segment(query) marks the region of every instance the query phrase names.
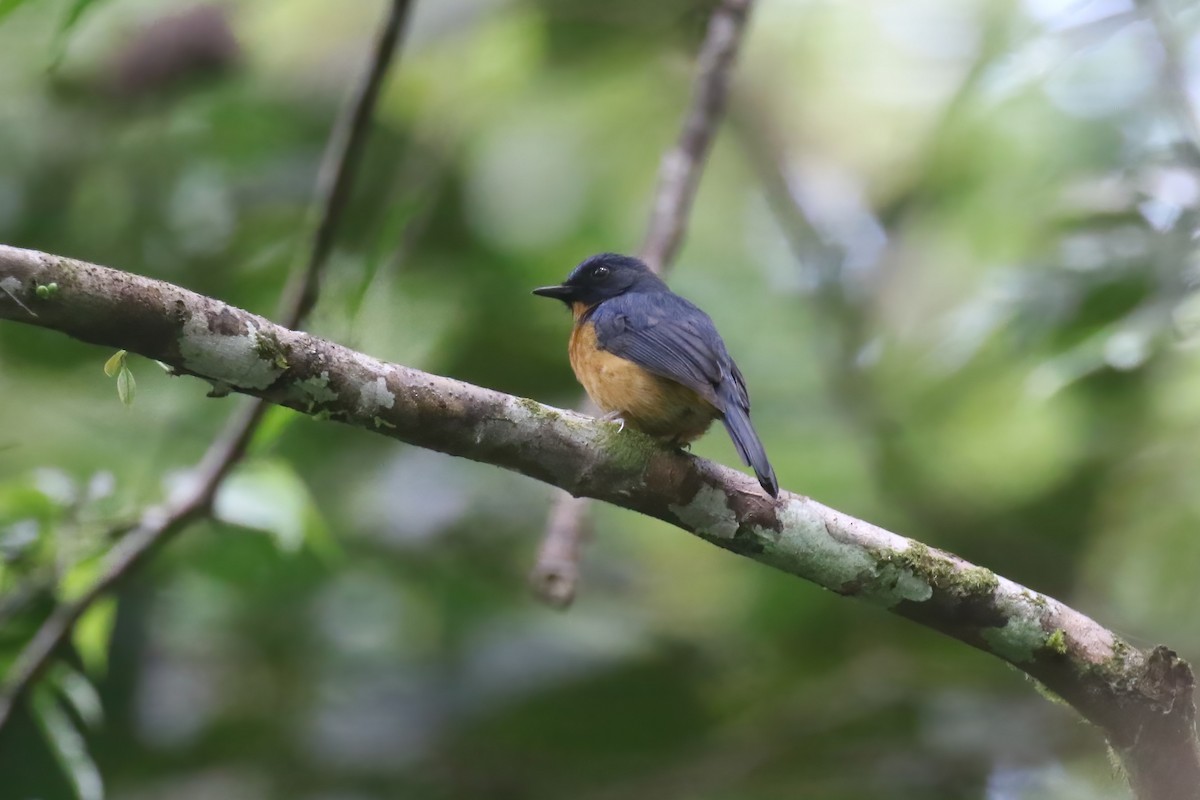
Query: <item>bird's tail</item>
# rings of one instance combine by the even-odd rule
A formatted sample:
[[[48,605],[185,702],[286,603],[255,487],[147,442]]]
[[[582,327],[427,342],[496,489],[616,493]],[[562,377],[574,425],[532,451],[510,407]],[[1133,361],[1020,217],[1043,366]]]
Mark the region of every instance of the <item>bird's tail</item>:
[[[724,424],[743,462],[752,468],[760,484],[766,492],[776,498],[779,492],[778,481],[761,442],[751,422],[748,411],[737,402],[729,403],[723,418]]]

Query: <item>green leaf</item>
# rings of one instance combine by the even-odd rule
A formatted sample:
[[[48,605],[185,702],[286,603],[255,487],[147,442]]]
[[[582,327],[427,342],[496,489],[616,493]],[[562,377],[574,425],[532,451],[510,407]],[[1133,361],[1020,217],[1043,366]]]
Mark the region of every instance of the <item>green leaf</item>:
[[[264,452],[270,449],[280,440],[283,435],[297,420],[304,419],[304,415],[291,409],[281,406],[268,406],[255,433],[251,445],[251,452],[256,454]]]
[[[105,362],[104,369],[105,375],[111,378],[117,376],[120,370],[126,367],[127,351],[123,349],[118,351]]]
[[[329,556],[330,543],[323,540],[324,523],[304,482],[288,462],[276,459],[258,459],[241,463],[221,486],[214,503],[214,515],[222,522],[265,532],[271,535],[280,549],[286,552],[296,552],[306,543]]]
[[[94,676],[103,676],[106,671],[110,643],[116,618],[117,602],[115,598],[104,598],[95,602],[81,617],[75,625],[72,635],[72,641],[87,671]]]
[[[63,662],[59,662],[49,677],[63,697],[87,727],[95,728],[103,722],[103,709],[99,694],[92,682],[84,675]]]
[[[69,716],[63,710],[50,689],[44,683],[35,689],[31,701],[33,716],[41,729],[55,757],[72,785],[76,796],[80,800],[104,800],[104,788],[99,770],[87,750],[86,743]]]
[[[131,407],[133,403],[136,390],[136,383],[132,373],[127,366],[123,365],[117,377],[117,387],[118,395],[122,403],[127,407]]]
[[[45,521],[55,518],[62,509],[62,504],[57,499],[40,490],[32,481],[0,485],[0,520],[14,520],[29,516]]]
[[[84,558],[71,565],[62,576],[56,587],[56,593],[61,602],[70,602],[80,597],[95,584],[101,569],[101,560],[99,556]]]

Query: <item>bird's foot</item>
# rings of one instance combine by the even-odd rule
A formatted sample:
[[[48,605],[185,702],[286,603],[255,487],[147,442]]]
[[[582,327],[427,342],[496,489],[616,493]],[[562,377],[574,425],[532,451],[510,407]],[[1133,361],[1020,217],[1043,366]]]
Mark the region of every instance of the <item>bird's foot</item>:
[[[614,411],[606,414],[600,418],[606,421],[615,422],[619,423],[618,432],[623,432],[626,422],[619,412]]]

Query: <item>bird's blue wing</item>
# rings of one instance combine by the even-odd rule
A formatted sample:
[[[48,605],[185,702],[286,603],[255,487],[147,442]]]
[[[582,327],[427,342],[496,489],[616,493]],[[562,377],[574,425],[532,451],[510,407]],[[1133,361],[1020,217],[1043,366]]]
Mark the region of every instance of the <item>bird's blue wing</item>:
[[[749,403],[743,381],[712,321],[703,311],[679,296],[667,293],[629,293],[602,303],[595,309],[591,320],[595,327],[598,347],[615,355],[630,360],[651,372],[689,387],[722,411],[730,399],[747,408]]]

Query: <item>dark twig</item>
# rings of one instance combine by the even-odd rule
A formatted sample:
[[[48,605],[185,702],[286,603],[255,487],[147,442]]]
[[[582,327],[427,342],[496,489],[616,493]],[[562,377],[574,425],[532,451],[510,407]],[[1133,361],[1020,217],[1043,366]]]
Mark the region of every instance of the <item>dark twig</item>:
[[[648,232],[640,251],[641,257],[651,268],[660,273],[672,264],[682,243],[701,174],[725,109],[730,77],[753,0],[725,0],[715,9],[709,23],[706,36],[698,55],[691,102],[677,143],[662,158]]]
[[[306,268],[300,271],[285,295],[281,323],[288,327],[294,327],[309,314],[316,301],[323,272],[334,242],[334,235],[348,201],[357,167],[362,157],[374,110],[385,78],[396,53],[412,0],[394,0],[379,32],[369,67],[345,110],[339,117],[331,134],[318,172],[316,194],[319,200],[311,210],[312,239],[308,251]]]
[[[640,252],[641,258],[656,272],[662,274],[670,268],[682,244],[702,171],[712,146],[717,128],[724,114],[731,72],[740,46],[753,0],[722,0],[710,18],[705,38],[698,53],[690,104],[677,142],[664,154],[660,166],[648,230]],[[576,592],[582,546],[587,534],[584,521],[589,503],[564,494],[555,501],[529,581],[535,595],[550,605],[561,608],[569,606]]]
[[[241,460],[268,405],[257,397],[234,411],[195,469],[195,484],[184,496],[145,511],[136,528],[121,538],[109,553],[99,578],[82,596],[52,612],[20,654],[0,688],[0,732],[6,726],[15,705],[34,684],[71,633],[72,627],[88,608],[130,574],[153,551],[192,522],[209,516],[217,491],[234,466]],[[400,40],[412,0],[394,0],[379,34],[369,66],[350,103],[339,116],[323,156],[311,215],[314,220],[308,256],[285,295],[280,316],[283,327],[297,328],[314,307],[338,225],[349,199],[357,166],[361,159],[379,92]]]

